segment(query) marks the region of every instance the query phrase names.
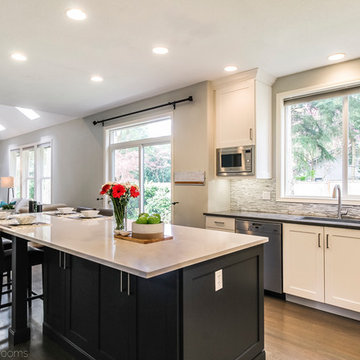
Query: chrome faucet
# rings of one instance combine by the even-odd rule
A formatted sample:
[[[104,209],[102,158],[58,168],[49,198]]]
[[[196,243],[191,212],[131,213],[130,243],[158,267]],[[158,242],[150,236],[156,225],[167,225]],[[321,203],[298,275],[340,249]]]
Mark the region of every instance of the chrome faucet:
[[[342,210],[342,204],[341,189],[339,185],[338,184],[334,186],[332,198],[336,198],[336,194],[338,198],[338,207],[337,218],[341,219],[343,215],[347,215],[348,211],[349,210]]]

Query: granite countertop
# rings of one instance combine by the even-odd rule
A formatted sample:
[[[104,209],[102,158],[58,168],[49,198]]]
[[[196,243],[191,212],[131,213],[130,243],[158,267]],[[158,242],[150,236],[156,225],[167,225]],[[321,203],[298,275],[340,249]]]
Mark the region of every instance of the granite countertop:
[[[204,215],[209,216],[217,216],[237,218],[255,219],[282,222],[291,223],[295,223],[307,225],[316,225],[334,227],[338,227],[354,229],[360,229],[360,219],[355,219],[347,218],[339,219],[327,217],[315,217],[303,215],[278,214],[274,213],[250,212],[245,212],[233,210],[229,210],[230,211],[210,212],[204,213]]]
[[[254,236],[188,227],[171,225],[165,225],[165,234],[175,237],[171,240],[163,241],[145,245],[123,240],[114,239],[113,234],[114,225],[111,217],[107,218],[97,218],[89,220],[82,220],[63,217],[58,217],[38,213],[35,221],[46,223],[38,225],[7,227],[0,220],[0,231],[12,235],[108,266],[145,278],[149,278],[242,250],[268,242],[267,237]]]

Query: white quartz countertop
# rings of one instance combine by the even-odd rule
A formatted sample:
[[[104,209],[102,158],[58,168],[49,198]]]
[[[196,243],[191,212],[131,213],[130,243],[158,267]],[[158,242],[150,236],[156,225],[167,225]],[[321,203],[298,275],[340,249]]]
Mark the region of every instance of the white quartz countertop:
[[[81,220],[63,217],[59,217],[42,214],[36,214],[36,221],[46,223],[38,226],[27,226],[5,227],[0,220],[0,228],[3,232],[77,256],[145,278],[149,278],[238,251],[265,243],[269,240],[265,237],[255,236],[189,227],[170,225],[165,225],[165,233],[174,237],[173,239],[149,244],[139,244],[124,240],[114,239],[113,234],[114,225],[111,217],[96,218],[89,220]]]

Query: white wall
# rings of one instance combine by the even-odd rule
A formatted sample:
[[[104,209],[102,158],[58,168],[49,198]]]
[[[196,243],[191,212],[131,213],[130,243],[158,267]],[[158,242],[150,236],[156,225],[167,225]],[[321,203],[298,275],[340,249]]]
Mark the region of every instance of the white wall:
[[[100,113],[87,118],[88,121],[100,120],[118,115],[127,113],[141,109],[193,96],[194,101],[191,103],[187,102],[182,104],[178,104],[173,114],[173,172],[180,171],[205,171],[208,178],[212,170],[209,149],[209,129],[212,125],[212,122],[208,115],[210,107],[209,102],[209,86],[208,82],[203,82],[191,86],[160,95]],[[180,203],[174,207],[174,224],[199,227],[204,227],[204,217],[202,214],[207,211],[208,201],[208,179],[205,186],[193,186],[175,185],[173,188],[173,201],[177,201]],[[110,125],[123,123],[144,116],[150,116],[164,112],[172,111],[171,107],[166,108],[124,118],[119,121],[112,121],[108,123]],[[100,124],[97,128],[101,129]]]
[[[103,140],[104,129],[101,125],[93,126],[92,121],[99,120],[117,115],[192,96],[195,100],[191,103],[178,104],[176,109],[173,113],[173,171],[205,171],[207,176],[206,186],[174,186],[173,200],[179,202],[175,209],[174,223],[182,225],[204,227],[204,218],[202,214],[208,210],[209,180],[214,190],[216,183],[214,179],[214,151],[212,146],[213,126],[211,89],[208,82],[202,82],[191,86],[96,114],[83,119],[79,119],[37,131],[5,141],[0,142],[0,176],[8,176],[8,161],[9,147],[13,145],[23,145],[40,141],[42,137],[48,137],[53,139],[53,202],[61,202],[73,206],[85,206],[98,207],[102,205],[96,201],[99,188],[105,179],[104,173],[103,152],[104,147]],[[111,125],[122,123],[141,117],[172,111],[171,106],[163,109],[125,118],[111,122]],[[216,206],[217,201],[229,203],[229,194],[217,194],[212,190],[210,194],[212,198],[211,203]],[[1,192],[1,197],[6,198],[6,192]]]
[[[100,187],[102,183],[102,162],[103,156],[102,141],[102,132],[92,126],[93,125],[83,119],[78,119],[58,125],[43,129],[7,140],[0,141],[0,176],[9,176],[9,147],[23,145],[41,141],[45,138],[51,138],[53,142],[53,203],[65,203],[72,206],[86,206],[93,207],[98,206],[96,199]],[[0,199],[6,199],[6,190],[0,194]]]

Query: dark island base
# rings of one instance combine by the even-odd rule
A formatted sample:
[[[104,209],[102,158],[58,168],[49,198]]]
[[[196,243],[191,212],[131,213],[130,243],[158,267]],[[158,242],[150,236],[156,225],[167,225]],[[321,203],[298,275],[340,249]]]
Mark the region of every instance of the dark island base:
[[[115,360],[264,360],[263,265],[263,246],[261,245],[149,279],[144,279],[77,257],[64,254],[49,248],[45,249],[44,303],[44,334],[52,338],[80,359]],[[215,292],[215,271],[223,269],[223,288]]]

